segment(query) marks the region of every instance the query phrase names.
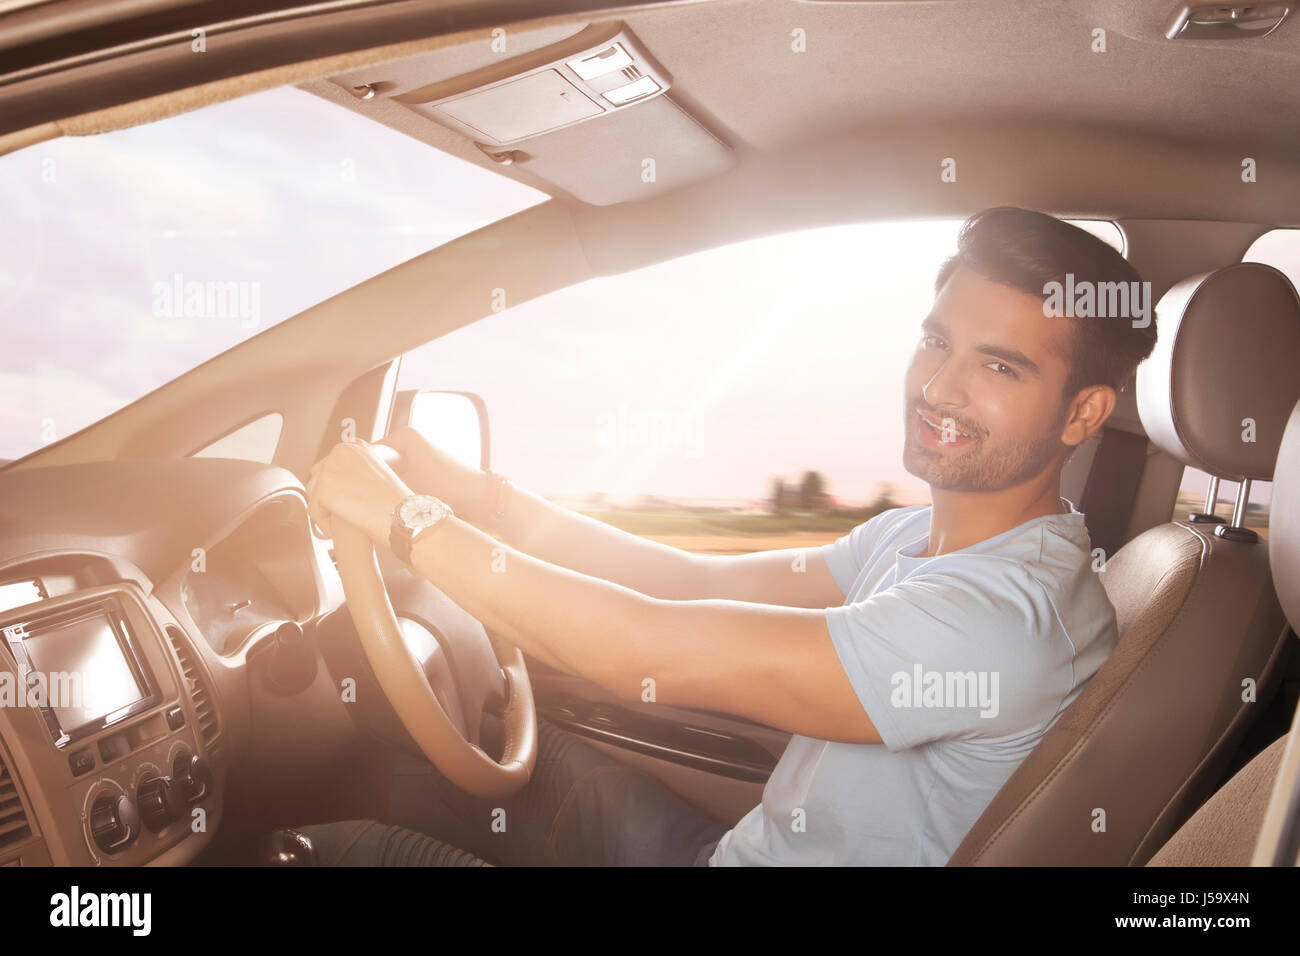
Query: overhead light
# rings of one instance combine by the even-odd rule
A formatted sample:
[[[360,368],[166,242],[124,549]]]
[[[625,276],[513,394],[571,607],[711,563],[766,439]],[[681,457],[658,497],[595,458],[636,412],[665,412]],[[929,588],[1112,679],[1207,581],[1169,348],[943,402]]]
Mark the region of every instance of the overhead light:
[[[1236,39],[1268,36],[1286,19],[1294,4],[1288,2],[1243,4],[1197,3],[1184,4],[1177,9],[1166,30],[1166,38],[1171,39]]]
[[[605,91],[601,95],[607,100],[615,105],[622,105],[659,91],[659,86],[651,77],[644,77],[631,83]]]
[[[509,143],[561,126],[602,114],[602,109],[556,70],[544,70],[442,103],[439,107],[444,114],[500,143]]]
[[[568,61],[566,65],[584,80],[589,80],[624,68],[633,63],[632,59],[620,43],[614,43],[607,48],[580,58]]]
[[[573,125],[604,117],[626,108],[637,107],[671,90],[672,78],[645,50],[624,24],[618,23],[596,25],[569,39],[463,75],[442,80],[395,95],[390,99],[492,148],[493,152]],[[382,93],[377,79],[367,83]]]

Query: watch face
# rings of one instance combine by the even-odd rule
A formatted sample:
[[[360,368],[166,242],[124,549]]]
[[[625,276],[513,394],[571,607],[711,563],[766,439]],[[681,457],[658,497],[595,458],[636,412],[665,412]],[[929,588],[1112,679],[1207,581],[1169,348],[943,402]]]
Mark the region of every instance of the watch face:
[[[442,520],[450,511],[445,504],[435,497],[426,495],[416,495],[406,500],[399,508],[398,516],[402,523],[413,532],[417,532]]]

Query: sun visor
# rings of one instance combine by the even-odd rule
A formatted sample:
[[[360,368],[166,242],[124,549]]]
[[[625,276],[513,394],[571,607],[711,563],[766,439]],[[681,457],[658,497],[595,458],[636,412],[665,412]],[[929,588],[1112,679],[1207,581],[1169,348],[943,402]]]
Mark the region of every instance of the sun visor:
[[[384,99],[468,138],[497,164],[516,164],[583,201],[597,205],[639,200],[717,175],[735,164],[734,152],[671,96],[672,79],[622,23],[594,25],[567,39],[464,74],[419,85],[407,69],[389,76],[399,66],[387,63],[331,81],[363,101]]]

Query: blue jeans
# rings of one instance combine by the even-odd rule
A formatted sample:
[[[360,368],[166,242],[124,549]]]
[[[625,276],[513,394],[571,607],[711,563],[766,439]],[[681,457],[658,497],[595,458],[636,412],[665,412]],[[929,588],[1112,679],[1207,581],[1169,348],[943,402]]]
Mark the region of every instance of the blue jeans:
[[[296,828],[312,839],[321,865],[705,866],[719,839],[731,828],[692,807],[650,775],[613,760],[575,736],[539,718],[538,760],[528,785],[510,798],[491,800],[466,795],[426,761],[404,757],[391,783],[389,815],[393,826],[367,821],[351,821]],[[488,714],[484,719],[485,744],[501,735],[500,721]]]

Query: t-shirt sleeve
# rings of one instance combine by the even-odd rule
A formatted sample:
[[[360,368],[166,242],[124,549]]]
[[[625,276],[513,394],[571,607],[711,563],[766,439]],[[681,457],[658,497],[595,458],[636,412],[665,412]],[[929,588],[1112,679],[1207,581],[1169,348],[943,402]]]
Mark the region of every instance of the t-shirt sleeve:
[[[847,597],[858,575],[881,534],[882,526],[887,516],[892,514],[898,509],[892,509],[881,513],[858,525],[835,541],[821,547],[820,552],[827,566],[843,594]]]
[[[936,740],[1010,736],[1038,730],[1053,718],[1073,684],[1071,649],[1046,590],[1017,562],[976,558],[967,564],[932,570],[920,569],[910,577],[859,602],[826,609],[828,629],[846,675],[886,747],[893,752]]]

